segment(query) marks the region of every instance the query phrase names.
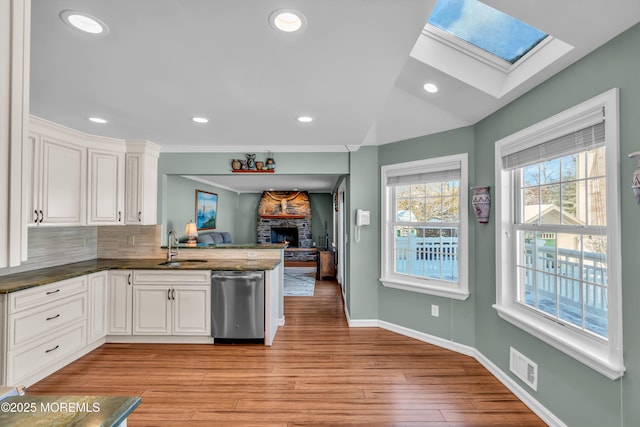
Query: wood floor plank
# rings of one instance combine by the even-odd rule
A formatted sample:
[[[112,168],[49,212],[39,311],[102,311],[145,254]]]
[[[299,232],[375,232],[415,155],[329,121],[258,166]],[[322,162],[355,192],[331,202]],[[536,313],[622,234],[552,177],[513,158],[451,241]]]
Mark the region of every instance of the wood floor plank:
[[[234,426],[284,427],[303,426],[468,426],[541,426],[546,425],[474,359],[379,328],[349,328],[345,318],[339,285],[333,281],[317,281],[314,297],[285,297],[285,325],[279,329],[272,347],[258,345],[106,344],[29,388],[26,394],[79,395],[134,395],[142,397],[142,402],[129,418],[129,427]]]

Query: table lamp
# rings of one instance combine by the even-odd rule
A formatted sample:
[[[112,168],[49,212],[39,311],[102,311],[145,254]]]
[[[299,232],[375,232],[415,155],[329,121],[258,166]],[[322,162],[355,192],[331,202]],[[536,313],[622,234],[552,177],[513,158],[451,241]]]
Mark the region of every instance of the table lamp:
[[[186,225],[186,229],[185,233],[188,238],[187,245],[188,246],[196,246],[197,243],[196,238],[198,235],[196,223],[190,222]]]

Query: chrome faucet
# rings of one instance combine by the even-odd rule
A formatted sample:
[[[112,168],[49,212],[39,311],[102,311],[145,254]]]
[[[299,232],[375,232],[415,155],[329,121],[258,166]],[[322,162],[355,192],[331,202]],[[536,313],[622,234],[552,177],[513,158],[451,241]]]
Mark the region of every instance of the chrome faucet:
[[[178,248],[172,246],[178,244],[177,236],[175,230],[170,230],[168,234],[167,256],[167,260],[170,261],[177,257],[178,253]]]

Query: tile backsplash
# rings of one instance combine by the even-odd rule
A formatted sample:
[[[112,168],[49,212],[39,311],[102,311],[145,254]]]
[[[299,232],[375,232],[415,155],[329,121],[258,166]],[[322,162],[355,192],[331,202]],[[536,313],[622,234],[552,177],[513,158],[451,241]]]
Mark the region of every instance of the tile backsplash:
[[[166,256],[166,251],[161,250],[161,225],[127,225],[125,226],[103,226],[99,227],[89,226],[67,227],[30,227],[28,231],[28,260],[23,262],[20,266],[0,269],[0,276],[60,265],[100,258],[162,258]]]
[[[10,274],[42,268],[83,261],[97,258],[97,227],[78,226],[80,227],[29,227],[28,232],[28,260],[23,262],[20,266],[0,269],[0,276]]]
[[[113,226],[108,226],[98,227],[98,244],[97,257],[109,259],[136,258],[163,258],[167,253],[161,249],[161,225],[128,225],[123,227]]]

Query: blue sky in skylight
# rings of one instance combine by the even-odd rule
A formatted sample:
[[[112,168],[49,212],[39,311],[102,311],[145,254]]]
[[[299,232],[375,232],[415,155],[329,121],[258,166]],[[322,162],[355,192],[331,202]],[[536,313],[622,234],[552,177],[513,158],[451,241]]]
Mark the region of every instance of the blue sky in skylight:
[[[477,0],[439,0],[436,5],[429,19],[429,23],[497,56],[513,64],[548,35],[524,23]]]

